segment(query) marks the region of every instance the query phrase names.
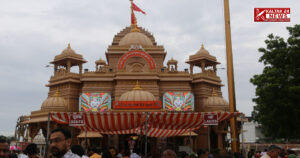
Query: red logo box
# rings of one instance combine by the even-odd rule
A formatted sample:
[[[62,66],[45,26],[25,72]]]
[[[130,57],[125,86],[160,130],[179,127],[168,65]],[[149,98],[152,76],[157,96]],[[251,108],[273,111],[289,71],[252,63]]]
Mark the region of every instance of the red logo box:
[[[290,8],[254,8],[254,22],[290,22]]]

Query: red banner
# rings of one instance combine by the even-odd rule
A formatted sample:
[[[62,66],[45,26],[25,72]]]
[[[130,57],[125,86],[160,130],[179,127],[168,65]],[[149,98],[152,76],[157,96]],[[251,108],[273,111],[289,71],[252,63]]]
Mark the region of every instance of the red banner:
[[[114,101],[113,104],[113,109],[161,109],[162,107],[161,101]]]

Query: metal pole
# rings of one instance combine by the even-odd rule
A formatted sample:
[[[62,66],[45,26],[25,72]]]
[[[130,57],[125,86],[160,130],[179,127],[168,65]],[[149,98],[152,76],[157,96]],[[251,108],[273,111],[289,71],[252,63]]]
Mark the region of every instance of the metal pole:
[[[230,112],[236,112],[236,103],[235,96],[234,77],[233,63],[232,50],[231,36],[230,25],[230,19],[229,4],[229,0],[224,0],[224,9],[225,25],[226,45],[227,68],[228,86],[228,94],[229,100]],[[237,132],[236,120],[236,116],[234,116],[234,117],[230,119],[230,121],[232,144],[231,143],[232,151],[233,153],[239,151],[238,141]]]
[[[208,149],[209,155],[211,150],[211,146],[210,143],[211,145],[210,138],[210,125],[208,125]]]
[[[142,155],[142,144],[143,146],[142,141],[143,131],[142,133],[143,128],[141,128],[140,133],[139,141],[140,155]]]
[[[85,127],[85,155],[87,152],[88,147],[87,142],[87,131]]]
[[[242,146],[242,153],[245,158],[246,156],[244,145],[244,137],[243,124],[244,126],[243,117],[244,119],[243,114],[240,115],[241,121],[241,132]]]
[[[47,158],[48,152],[48,148],[49,144],[48,146],[49,141],[49,137],[50,123],[50,113],[48,113],[47,129],[46,142],[45,150],[44,154],[44,158]]]
[[[145,124],[145,158],[147,158],[147,125],[148,113],[146,113]]]
[[[73,137],[73,131],[74,127],[72,125],[71,130],[71,145],[72,147]]]
[[[190,146],[191,154],[193,150],[192,144],[191,140],[192,142],[191,137],[191,130],[189,133],[189,138]]]

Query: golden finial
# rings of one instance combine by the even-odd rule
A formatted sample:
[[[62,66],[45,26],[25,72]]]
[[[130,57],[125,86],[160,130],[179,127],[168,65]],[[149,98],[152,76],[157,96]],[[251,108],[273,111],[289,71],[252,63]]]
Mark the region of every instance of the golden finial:
[[[57,89],[54,95],[52,96],[56,97],[59,97],[60,95],[60,93],[58,89]]]
[[[201,49],[205,49],[204,46],[203,42],[201,45]]]
[[[131,31],[129,32],[140,32],[140,30],[141,29],[137,28],[136,20],[135,19],[135,24],[132,24],[131,27]]]
[[[217,94],[214,88],[212,90],[212,96],[217,96]]]
[[[140,90],[143,89],[139,86],[138,79],[135,86],[133,89],[134,90]]]
[[[71,47],[69,42],[68,45],[69,50]]]

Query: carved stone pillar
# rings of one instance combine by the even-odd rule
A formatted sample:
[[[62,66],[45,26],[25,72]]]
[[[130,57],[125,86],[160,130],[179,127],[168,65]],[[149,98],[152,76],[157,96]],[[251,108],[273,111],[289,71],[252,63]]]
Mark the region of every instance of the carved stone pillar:
[[[79,74],[82,74],[82,64],[80,64],[79,67]]]
[[[58,65],[56,63],[54,66],[54,73],[57,71],[58,67]]]
[[[38,133],[40,129],[37,124],[31,124],[28,126],[29,130],[29,135],[31,139],[31,142],[33,142],[33,140]]]
[[[205,70],[205,63],[203,62],[201,62],[201,66],[202,74]]]
[[[217,70],[216,65],[213,65],[213,69],[215,73]]]
[[[67,71],[69,74],[71,67],[71,61],[69,59],[67,62]]]
[[[190,73],[193,74],[193,66],[195,65],[191,64],[190,65]]]

